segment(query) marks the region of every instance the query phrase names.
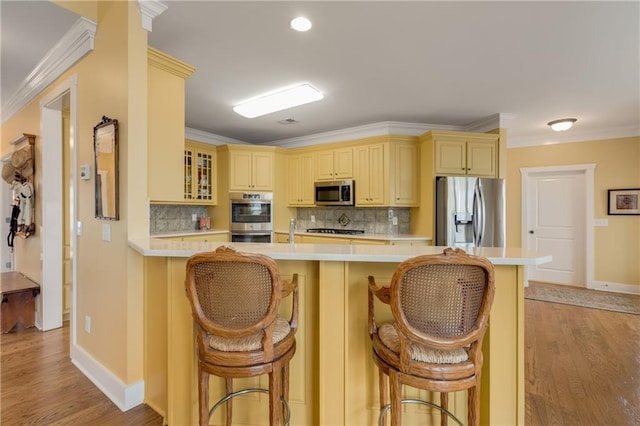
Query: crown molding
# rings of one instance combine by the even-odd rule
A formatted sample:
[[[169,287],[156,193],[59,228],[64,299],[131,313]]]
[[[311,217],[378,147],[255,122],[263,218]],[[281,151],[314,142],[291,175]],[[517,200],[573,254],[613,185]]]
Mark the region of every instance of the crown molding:
[[[162,52],[152,47],[148,46],[147,48],[148,60],[148,65],[150,65],[175,75],[181,78],[185,79],[195,72],[196,68],[188,64]]]
[[[569,131],[561,132],[554,132],[550,130],[544,133],[528,134],[521,136],[508,135],[507,140],[507,148],[515,148],[537,146],[558,144],[584,142],[640,136],[640,125],[636,126],[629,126],[591,130],[586,130],[578,131],[574,128]]]
[[[168,9],[168,6],[157,0],[138,0],[138,8],[141,14],[141,24],[142,28],[149,32],[153,31],[152,30],[152,25],[153,19],[160,15]]]
[[[21,84],[15,93],[2,108],[1,119],[2,124],[23,108],[47,87],[50,85],[73,65],[94,49],[94,41],[97,24],[81,16],[74,24],[66,34],[47,52],[43,58]]]
[[[236,144],[247,144],[249,143],[206,132],[191,128],[185,128],[185,139],[193,140],[193,141],[205,143],[213,145]]]
[[[299,137],[269,142],[268,145],[277,146],[285,148],[294,148],[341,141],[351,140],[383,135],[399,134],[404,135],[417,136],[431,130],[448,130],[459,131],[463,129],[458,126],[438,125],[414,123],[408,123],[387,121],[328,132],[320,133]]]
[[[464,126],[464,131],[468,132],[472,132],[483,133],[494,130],[500,128],[509,128],[510,122],[517,117],[515,114],[503,113],[497,113],[490,116],[476,121]]]

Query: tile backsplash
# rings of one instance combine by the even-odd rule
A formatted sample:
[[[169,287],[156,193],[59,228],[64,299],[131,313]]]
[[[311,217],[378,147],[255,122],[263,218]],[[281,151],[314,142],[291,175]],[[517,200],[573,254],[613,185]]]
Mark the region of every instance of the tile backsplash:
[[[411,211],[410,208],[369,208],[347,207],[318,207],[314,208],[297,208],[297,227],[298,231],[304,231],[310,228],[331,228],[357,230],[363,230],[369,234],[387,234],[393,232],[400,234],[410,234]],[[390,229],[390,215],[398,218],[397,232],[395,229]],[[311,222],[311,216],[315,216],[315,222]]]
[[[198,230],[198,222],[192,222],[192,215],[195,214],[198,218],[209,216],[209,211],[207,206],[186,205],[178,205],[150,204],[150,234],[160,234],[166,232],[176,232]]]

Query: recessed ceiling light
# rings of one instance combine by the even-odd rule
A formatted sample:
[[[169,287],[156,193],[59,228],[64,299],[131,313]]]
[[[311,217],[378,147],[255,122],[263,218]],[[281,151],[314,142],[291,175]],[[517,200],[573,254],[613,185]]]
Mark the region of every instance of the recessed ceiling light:
[[[234,112],[248,118],[254,118],[274,112],[305,104],[323,99],[324,95],[307,83],[279,90],[253,98],[233,107]]]
[[[552,122],[546,123],[555,131],[564,131],[570,129],[577,120],[576,118],[563,118],[565,119],[561,119],[550,121]]]
[[[297,31],[304,32],[309,30],[312,26],[312,24],[310,20],[304,17],[297,17],[292,20],[290,24],[291,28]]]

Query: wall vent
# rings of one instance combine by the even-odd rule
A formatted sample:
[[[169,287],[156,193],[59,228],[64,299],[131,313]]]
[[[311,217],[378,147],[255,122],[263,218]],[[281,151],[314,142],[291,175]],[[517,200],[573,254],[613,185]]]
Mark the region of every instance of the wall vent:
[[[298,123],[299,122],[292,118],[288,118],[283,120],[278,121],[279,124],[288,125],[296,123]]]

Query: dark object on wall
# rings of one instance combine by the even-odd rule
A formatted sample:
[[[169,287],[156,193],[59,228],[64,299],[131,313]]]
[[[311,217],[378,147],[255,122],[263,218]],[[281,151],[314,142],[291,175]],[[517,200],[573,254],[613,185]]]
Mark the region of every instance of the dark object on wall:
[[[95,217],[100,219],[115,220],[119,220],[119,171],[118,149],[118,121],[103,115],[102,121],[94,127],[95,178]]]
[[[612,189],[608,190],[608,215],[640,215],[640,188],[629,188],[625,189]]]
[[[13,205],[11,218],[10,225],[10,229],[9,233],[7,237],[7,243],[9,247],[14,248],[14,239],[18,229],[18,217],[20,213],[20,209],[18,205]]]

